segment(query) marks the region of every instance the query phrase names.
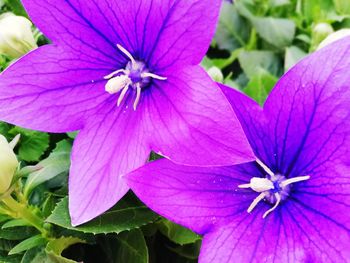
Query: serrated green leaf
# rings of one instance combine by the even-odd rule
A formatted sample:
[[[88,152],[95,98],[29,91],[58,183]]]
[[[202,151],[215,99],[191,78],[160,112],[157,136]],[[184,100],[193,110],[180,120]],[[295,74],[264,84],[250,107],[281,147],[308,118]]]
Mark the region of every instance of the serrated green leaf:
[[[41,169],[30,174],[26,182],[24,189],[24,195],[28,197],[32,190],[39,185],[61,174],[69,171],[70,163],[70,153],[72,148],[71,143],[65,140],[58,143],[56,147],[49,157],[44,160],[39,162],[37,166],[41,168]]]
[[[2,229],[10,228],[24,226],[30,226],[25,220],[21,219],[14,219],[12,220],[11,220],[2,225]]]
[[[201,240],[201,237],[190,230],[185,228],[170,221],[165,219],[163,219],[159,224],[159,229],[161,233],[167,237],[173,242],[180,245],[184,245],[193,243],[197,241],[197,240]]]
[[[260,37],[270,44],[280,49],[290,45],[293,41],[296,30],[296,26],[294,21],[287,19],[283,18],[265,17],[255,17],[252,22],[256,30]]]
[[[9,255],[11,255],[21,253],[27,250],[44,245],[47,243],[46,239],[44,238],[40,235],[36,235],[36,236],[31,237],[21,242],[9,251]]]
[[[24,160],[29,162],[38,161],[43,154],[49,146],[49,134],[45,133],[29,130],[18,127],[15,127],[10,130],[10,134],[14,135],[21,134],[21,138],[19,144],[19,148],[18,152],[20,159]]]
[[[123,231],[134,229],[155,221],[159,216],[151,211],[146,207],[142,206],[138,207],[122,207],[119,203],[113,208],[102,215],[84,225],[77,227],[72,227],[71,224],[68,208],[68,198],[63,198],[58,204],[52,214],[47,218],[47,222],[55,224],[68,229],[85,232],[86,233],[100,234],[101,233],[119,233]]]

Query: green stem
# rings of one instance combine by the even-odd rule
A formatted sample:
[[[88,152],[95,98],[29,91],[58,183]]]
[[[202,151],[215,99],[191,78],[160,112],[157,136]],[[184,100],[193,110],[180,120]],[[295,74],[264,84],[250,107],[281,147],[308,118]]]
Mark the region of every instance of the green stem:
[[[43,219],[37,215],[25,204],[17,202],[11,195],[2,198],[1,201],[2,202],[9,208],[8,214],[12,217],[18,219],[22,219],[24,220],[37,229],[41,232],[44,237],[47,237],[48,233],[46,229],[44,228],[43,223]]]

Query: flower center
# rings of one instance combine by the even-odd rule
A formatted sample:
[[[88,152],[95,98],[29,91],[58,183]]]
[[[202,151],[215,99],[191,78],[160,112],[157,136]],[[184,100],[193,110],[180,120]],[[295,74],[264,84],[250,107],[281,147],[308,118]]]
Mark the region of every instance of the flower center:
[[[273,207],[264,213],[263,218],[264,218],[278,207],[282,200],[286,199],[289,194],[291,184],[303,181],[310,179],[310,176],[301,176],[287,179],[285,176],[279,174],[275,174],[263,163],[257,159],[256,162],[263,168],[266,173],[266,178],[255,177],[251,178],[250,183],[238,185],[239,188],[250,188],[256,192],[261,193],[253,201],[246,212],[250,213],[257,206],[259,202],[265,199],[268,202],[275,205]]]
[[[136,97],[133,106],[135,111],[140,101],[142,88],[144,88],[149,85],[152,79],[162,80],[166,80],[168,78],[151,73],[143,62],[135,60],[131,54],[124,48],[118,44],[117,46],[120,51],[131,60],[126,66],[125,69],[119,69],[104,77],[108,81],[105,86],[105,90],[110,94],[115,94],[120,92],[117,104],[119,107],[129,89],[133,89],[136,93]]]

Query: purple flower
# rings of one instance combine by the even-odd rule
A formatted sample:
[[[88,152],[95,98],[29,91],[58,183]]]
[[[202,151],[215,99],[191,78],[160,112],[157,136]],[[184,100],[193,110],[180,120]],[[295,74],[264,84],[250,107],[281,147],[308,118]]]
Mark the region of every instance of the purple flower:
[[[350,157],[349,153],[350,135],[350,37],[315,53],[298,64],[281,79],[267,100],[263,108],[246,96],[229,88],[222,87],[239,117],[258,159],[254,162],[224,167],[201,168],[176,165],[167,160],[156,161],[128,175],[129,184],[138,196],[150,207],[159,213],[178,223],[183,225],[204,236],[200,257],[200,263],[221,262],[349,262],[350,254]]]
[[[70,209],[73,225],[78,225],[91,219],[110,208],[129,190],[121,176],[144,164],[147,160],[151,149],[178,163],[200,165],[223,165],[254,160],[253,153],[232,108],[219,88],[197,64],[201,61],[207,50],[213,35],[219,12],[221,0],[41,0],[23,0],[24,5],[38,27],[54,44],[42,47],[30,53],[6,70],[0,77],[0,119],[27,128],[50,132],[64,132],[81,130],[74,143],[69,183]]]

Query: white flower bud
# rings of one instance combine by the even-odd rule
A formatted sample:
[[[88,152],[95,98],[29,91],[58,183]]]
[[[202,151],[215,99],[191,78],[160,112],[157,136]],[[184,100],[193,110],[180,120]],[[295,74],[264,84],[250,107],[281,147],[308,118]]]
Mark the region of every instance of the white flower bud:
[[[320,43],[317,49],[320,49],[332,43],[337,41],[338,40],[342,39],[342,38],[350,36],[350,29],[342,29],[340,30],[335,32],[331,34],[325,39]]]
[[[312,34],[312,42],[313,50],[328,36],[334,32],[334,31],[331,25],[327,23],[318,23],[313,27]]]
[[[214,66],[210,68],[209,68],[207,72],[212,79],[217,82],[223,82],[224,78],[223,74],[220,69]]]
[[[4,136],[0,135],[0,195],[4,193],[8,190],[10,186],[18,165],[18,161],[16,156],[13,151],[12,147],[13,146],[9,144]]]
[[[26,17],[16,16],[11,13],[6,13],[0,16],[0,54],[8,56],[12,58],[17,58],[25,54],[31,50],[37,48],[37,47],[31,28],[32,24]]]

